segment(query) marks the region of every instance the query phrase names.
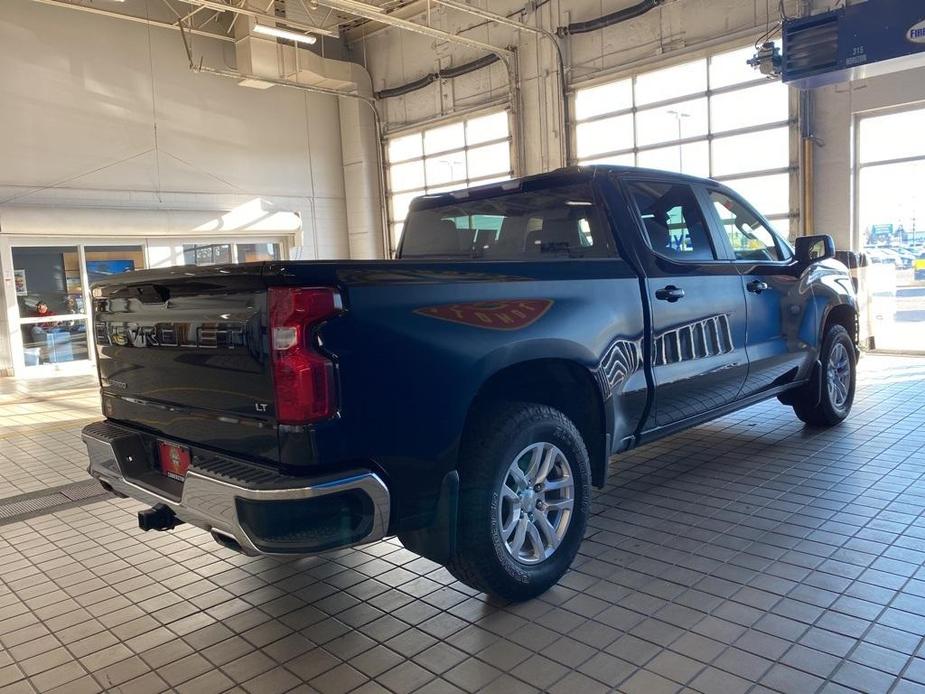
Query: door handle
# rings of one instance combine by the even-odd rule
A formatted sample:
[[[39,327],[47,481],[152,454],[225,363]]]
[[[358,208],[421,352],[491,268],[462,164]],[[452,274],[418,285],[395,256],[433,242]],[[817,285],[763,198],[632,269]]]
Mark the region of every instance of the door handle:
[[[684,290],[673,285],[669,285],[661,289],[656,290],[655,295],[656,299],[666,301],[673,303],[681,299],[685,296]]]
[[[752,293],[759,294],[763,291],[767,290],[769,286],[766,282],[758,280],[754,280],[746,285],[747,290]]]

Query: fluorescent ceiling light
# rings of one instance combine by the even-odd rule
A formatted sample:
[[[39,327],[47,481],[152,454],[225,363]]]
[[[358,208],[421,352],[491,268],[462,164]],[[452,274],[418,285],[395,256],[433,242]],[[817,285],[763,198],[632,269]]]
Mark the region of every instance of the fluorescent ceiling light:
[[[286,39],[299,43],[303,43],[311,45],[316,43],[317,39],[315,36],[305,34],[272,26],[257,23],[253,29],[254,33]]]

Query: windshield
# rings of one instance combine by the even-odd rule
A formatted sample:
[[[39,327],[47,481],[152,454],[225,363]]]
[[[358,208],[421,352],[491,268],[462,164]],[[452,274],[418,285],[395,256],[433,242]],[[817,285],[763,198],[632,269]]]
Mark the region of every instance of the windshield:
[[[422,200],[413,205],[406,222],[400,249],[400,258],[441,258],[536,259],[614,256],[612,233],[602,221],[589,184],[574,184],[533,191],[500,193],[472,200],[456,200],[449,196]]]

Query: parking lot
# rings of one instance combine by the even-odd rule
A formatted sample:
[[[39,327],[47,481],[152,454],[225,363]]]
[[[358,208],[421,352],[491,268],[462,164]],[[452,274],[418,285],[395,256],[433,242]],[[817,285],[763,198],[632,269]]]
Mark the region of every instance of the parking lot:
[[[95,415],[93,383],[78,379],[51,394],[38,383],[6,381],[0,466],[0,605],[0,691],[251,692],[507,692],[818,691],[925,691],[922,623],[925,616],[925,454],[925,359],[865,356],[854,411],[845,424],[828,431],[809,430],[773,400],[614,459],[608,485],[595,496],[594,513],[579,558],[565,580],[540,598],[520,605],[495,604],[457,582],[443,569],[405,550],[396,540],[299,560],[248,558],[217,546],[207,533],[184,525],[171,533],[141,533],[136,524],[137,503],[78,489],[86,477],[80,426]],[[51,496],[59,496],[37,509],[21,503]]]

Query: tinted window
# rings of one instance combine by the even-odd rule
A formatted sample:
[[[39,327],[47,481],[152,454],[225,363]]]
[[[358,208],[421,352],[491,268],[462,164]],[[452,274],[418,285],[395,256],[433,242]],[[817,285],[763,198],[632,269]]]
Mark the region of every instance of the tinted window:
[[[648,241],[653,250],[659,254],[677,261],[716,259],[703,214],[692,190],[688,185],[658,182],[638,181],[628,183],[627,187],[639,210]]]
[[[737,259],[763,261],[768,260],[777,261],[785,258],[773,234],[755,215],[739,201],[726,194],[711,190],[710,195],[724,231],[729,239]]]
[[[448,195],[421,200],[415,204],[407,219],[400,254],[401,258],[430,257],[464,257],[494,259],[537,259],[614,256],[612,233],[594,203],[590,186],[585,183],[533,191],[505,193],[469,200],[457,200]]]

